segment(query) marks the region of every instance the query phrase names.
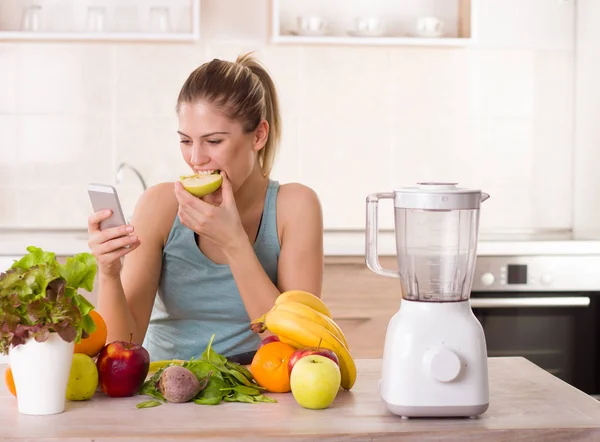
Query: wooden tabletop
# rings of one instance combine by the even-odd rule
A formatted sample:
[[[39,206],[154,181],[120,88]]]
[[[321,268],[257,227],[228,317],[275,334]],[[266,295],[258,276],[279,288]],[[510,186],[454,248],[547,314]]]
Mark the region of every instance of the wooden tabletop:
[[[228,441],[251,440],[338,441],[432,441],[436,440],[537,441],[563,441],[600,440],[600,402],[563,382],[523,358],[489,358],[490,400],[489,410],[478,419],[416,419],[404,420],[387,412],[379,397],[377,387],[380,371],[381,360],[357,360],[358,378],[352,391],[341,391],[331,408],[319,411],[303,409],[296,404],[291,394],[272,394],[279,402],[275,404],[265,403],[258,404],[226,403],[215,406],[190,404],[165,404],[155,408],[137,409],[135,404],[148,398],[140,396],[120,399],[109,398],[99,393],[87,402],[68,402],[64,413],[47,416],[26,416],[18,413],[16,399],[10,395],[3,383],[0,389],[0,441],[110,441],[209,440]],[[0,364],[0,373],[4,372],[5,365]]]

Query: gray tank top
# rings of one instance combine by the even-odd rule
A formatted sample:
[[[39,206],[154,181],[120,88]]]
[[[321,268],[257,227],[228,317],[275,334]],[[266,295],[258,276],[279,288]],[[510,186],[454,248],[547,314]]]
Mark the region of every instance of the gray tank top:
[[[182,359],[198,358],[205,349],[212,334],[216,334],[212,346],[217,352],[226,356],[256,350],[260,342],[260,337],[251,331],[249,318],[228,264],[217,264],[204,255],[197,245],[194,232],[183,225],[176,216],[163,251],[161,275],[148,329],[143,344],[149,352],[151,360]],[[277,181],[269,180],[261,221],[253,248],[266,273],[273,283],[277,285],[277,267],[280,251],[276,218],[276,202],[279,185]]]

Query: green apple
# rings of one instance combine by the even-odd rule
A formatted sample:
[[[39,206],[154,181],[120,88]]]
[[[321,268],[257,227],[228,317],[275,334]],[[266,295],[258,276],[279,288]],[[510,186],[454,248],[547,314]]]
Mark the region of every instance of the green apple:
[[[304,408],[313,409],[321,409],[328,408],[334,401],[340,388],[341,376],[339,366],[332,360],[324,356],[315,354],[306,356],[297,361],[291,374],[290,380],[291,392],[297,403]]]
[[[187,176],[181,176],[180,180],[185,189],[193,195],[197,197],[203,197],[217,190],[222,185],[222,175],[212,173],[214,174],[199,174]]]

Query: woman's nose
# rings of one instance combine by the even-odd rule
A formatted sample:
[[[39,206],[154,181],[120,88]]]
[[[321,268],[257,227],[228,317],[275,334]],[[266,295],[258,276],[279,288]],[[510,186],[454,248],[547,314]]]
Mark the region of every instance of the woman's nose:
[[[209,160],[208,156],[205,153],[202,148],[201,144],[195,144],[192,149],[191,163],[195,165],[200,165],[208,162]]]

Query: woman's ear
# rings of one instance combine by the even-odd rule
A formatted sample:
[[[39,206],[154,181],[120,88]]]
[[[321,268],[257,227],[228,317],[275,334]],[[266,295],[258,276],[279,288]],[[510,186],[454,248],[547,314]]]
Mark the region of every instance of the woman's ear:
[[[267,121],[263,119],[258,125],[254,132],[254,150],[257,151],[261,150],[265,146],[268,139],[269,129],[269,125]]]

